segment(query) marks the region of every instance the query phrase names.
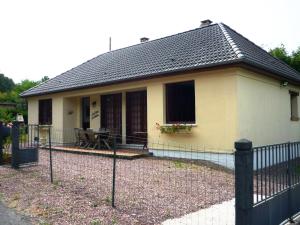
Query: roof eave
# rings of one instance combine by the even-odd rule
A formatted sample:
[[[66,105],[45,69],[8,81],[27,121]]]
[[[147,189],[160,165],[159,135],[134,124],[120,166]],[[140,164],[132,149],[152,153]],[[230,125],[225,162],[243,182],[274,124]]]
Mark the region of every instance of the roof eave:
[[[240,59],[224,62],[220,62],[207,65],[201,65],[185,69],[180,68],[180,69],[169,71],[165,71],[158,73],[151,74],[147,75],[143,75],[131,78],[122,79],[109,82],[107,82],[99,84],[89,85],[72,88],[64,88],[66,89],[52,91],[26,95],[24,92],[20,94],[20,97],[25,98],[37,96],[47,95],[51,94],[62,93],[62,92],[78,90],[89,88],[100,87],[127,82],[130,82],[149,79],[158,78],[162,76],[172,76],[177,74],[181,74],[184,72],[189,72],[201,70],[209,70],[221,67],[232,66],[233,64],[237,64],[242,61]]]
[[[241,64],[241,66],[247,69],[252,70],[255,72],[259,72],[262,73],[267,76],[275,78],[282,81],[287,81],[295,85],[300,85],[300,76],[299,74],[299,79],[294,78],[288,75],[283,73],[279,73],[277,70],[273,70],[269,68],[248,60],[244,59]]]
[[[272,70],[269,68],[262,66],[261,65],[245,59],[244,57],[240,59],[232,60],[233,61],[222,62],[206,65],[201,65],[186,69],[179,69],[171,71],[166,71],[159,73],[151,74],[147,75],[143,75],[127,79],[122,79],[104,83],[91,85],[87,85],[78,87],[70,88],[64,88],[66,89],[52,91],[26,95],[24,92],[20,94],[20,97],[27,98],[37,96],[42,96],[52,94],[60,93],[68,91],[80,90],[88,88],[100,87],[128,82],[132,82],[141,80],[145,80],[149,79],[158,78],[162,76],[172,76],[177,74],[181,74],[184,72],[199,71],[216,69],[220,67],[226,67],[239,66],[253,71],[262,73],[268,76],[275,78],[279,80],[285,80],[291,83],[296,85],[300,85],[300,75],[298,80],[282,73],[278,73],[278,71]]]

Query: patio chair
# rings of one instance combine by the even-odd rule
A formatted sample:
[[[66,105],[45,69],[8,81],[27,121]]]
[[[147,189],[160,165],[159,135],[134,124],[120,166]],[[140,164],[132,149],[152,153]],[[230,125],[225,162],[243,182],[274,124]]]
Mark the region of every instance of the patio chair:
[[[80,146],[86,148],[89,144],[89,142],[87,136],[86,131],[82,130],[84,129],[79,129],[79,136],[80,142]]]
[[[80,128],[74,128],[75,140],[75,146],[80,146],[80,133],[79,135]]]
[[[95,137],[95,131],[94,133],[93,129],[88,128],[86,132],[87,137],[88,141],[88,146],[86,147],[90,147],[95,149],[98,145],[97,139]]]

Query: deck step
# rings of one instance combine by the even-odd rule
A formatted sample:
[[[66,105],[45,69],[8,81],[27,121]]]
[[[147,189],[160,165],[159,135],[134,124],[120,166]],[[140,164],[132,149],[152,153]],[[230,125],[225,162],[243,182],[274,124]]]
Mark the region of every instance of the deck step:
[[[60,151],[70,153],[80,154],[89,155],[94,155],[108,157],[114,158],[114,154],[113,150],[106,150],[88,149],[84,149],[76,147],[52,146],[52,150],[55,151]],[[142,151],[142,150],[122,149],[118,149],[116,153],[116,158],[129,160],[136,159],[144,157],[152,156],[153,154],[150,152]],[[49,150],[49,148],[47,147],[42,148],[45,149]]]

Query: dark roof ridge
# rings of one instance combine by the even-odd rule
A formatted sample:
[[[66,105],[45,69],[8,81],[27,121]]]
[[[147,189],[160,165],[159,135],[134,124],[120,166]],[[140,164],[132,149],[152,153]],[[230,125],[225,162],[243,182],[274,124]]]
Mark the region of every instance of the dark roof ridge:
[[[238,32],[227,25],[223,23],[220,23],[226,28],[224,29],[229,29],[235,33],[241,36],[247,40],[248,42],[257,47],[269,55],[275,60],[281,64],[284,64],[282,65],[287,66],[295,72],[300,76],[300,72],[293,68],[289,65],[283,61],[275,57],[267,51],[260,46],[256,44]]]
[[[241,59],[245,57],[241,50],[239,48],[230,36],[227,31],[226,28],[225,28],[223,23],[218,23],[219,26],[221,30],[227,41],[230,45],[238,58]]]

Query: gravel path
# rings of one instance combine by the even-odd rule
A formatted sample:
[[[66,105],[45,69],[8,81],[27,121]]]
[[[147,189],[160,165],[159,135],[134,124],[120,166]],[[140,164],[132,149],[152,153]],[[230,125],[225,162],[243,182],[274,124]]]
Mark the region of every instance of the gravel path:
[[[40,150],[40,162],[38,166],[21,169],[17,171],[9,168],[0,167],[0,189],[7,204],[14,204],[16,209],[31,216],[34,224],[38,224],[46,221],[50,224],[71,225],[94,224],[92,225],[107,224],[133,225],[138,224],[148,225],[160,224],[167,219],[180,217],[187,214],[233,198],[234,194],[234,179],[232,173],[228,172],[221,168],[195,161],[147,158],[132,160],[117,160],[116,181],[116,208],[111,208],[112,170],[113,159],[101,157],[57,152],[53,152],[53,164],[54,184],[49,183],[49,171],[48,152]]]

